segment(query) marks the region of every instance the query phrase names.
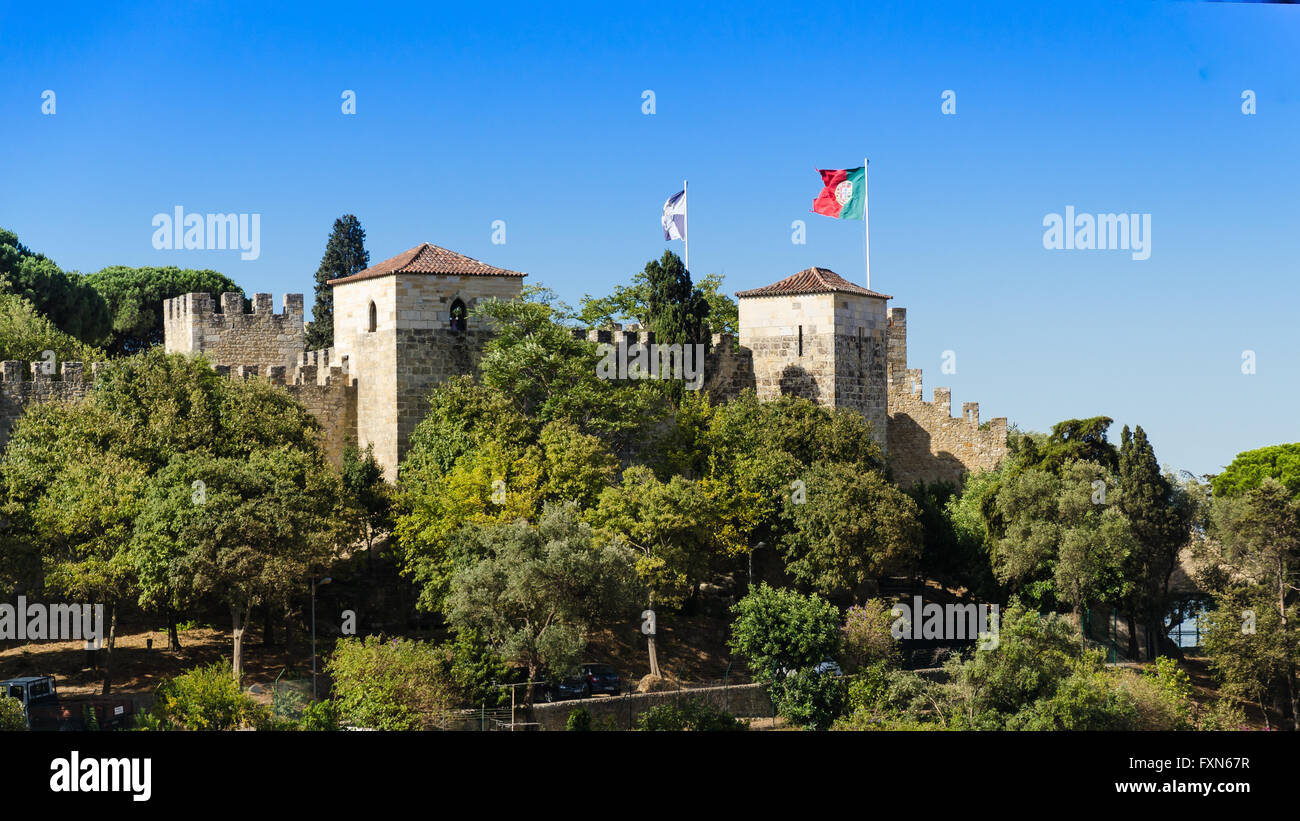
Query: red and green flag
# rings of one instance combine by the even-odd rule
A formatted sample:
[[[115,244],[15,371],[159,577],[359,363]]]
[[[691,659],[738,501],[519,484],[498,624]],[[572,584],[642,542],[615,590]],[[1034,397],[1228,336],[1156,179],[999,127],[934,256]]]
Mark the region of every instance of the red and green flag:
[[[865,175],[865,166],[860,168],[833,170],[818,170],[823,182],[823,189],[814,201],[812,210],[817,213],[841,219],[864,219],[866,194]]]

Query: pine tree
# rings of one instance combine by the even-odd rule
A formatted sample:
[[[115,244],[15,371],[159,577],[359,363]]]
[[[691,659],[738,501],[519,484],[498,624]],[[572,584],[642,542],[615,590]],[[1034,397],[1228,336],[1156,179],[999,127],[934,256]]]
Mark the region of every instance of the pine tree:
[[[348,214],[336,220],[320,265],[316,273],[315,297],[312,321],[307,324],[305,344],[306,350],[318,350],[333,346],[333,302],[332,287],[327,284],[330,280],[355,274],[369,266],[369,255],[364,246],[365,233],[356,216]]]

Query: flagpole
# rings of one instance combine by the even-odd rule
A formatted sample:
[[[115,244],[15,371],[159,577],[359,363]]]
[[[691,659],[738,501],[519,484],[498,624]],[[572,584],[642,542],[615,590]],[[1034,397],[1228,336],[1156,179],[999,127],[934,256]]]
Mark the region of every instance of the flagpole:
[[[687,191],[687,181],[684,180],[683,185],[684,225],[683,223],[684,258],[684,265],[689,273],[689,205]]]
[[[863,182],[864,186],[863,197],[864,244],[864,253],[866,272],[866,286],[870,291],[871,285],[869,239],[869,230],[868,207],[869,203],[867,179],[868,160],[864,157],[863,176]]]

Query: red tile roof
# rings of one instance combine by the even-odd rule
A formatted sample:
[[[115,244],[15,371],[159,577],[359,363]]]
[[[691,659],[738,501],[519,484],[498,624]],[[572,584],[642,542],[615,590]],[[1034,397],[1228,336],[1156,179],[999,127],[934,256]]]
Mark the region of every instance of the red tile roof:
[[[776,283],[760,288],[737,292],[736,297],[763,297],[840,292],[866,296],[882,299],[892,299],[891,296],[876,292],[847,281],[831,270],[817,267],[811,267],[790,276]]]
[[[327,284],[333,285],[403,273],[443,275],[525,277],[523,273],[491,266],[469,257],[429,243],[424,243],[402,253],[378,263],[356,274],[331,280]]]

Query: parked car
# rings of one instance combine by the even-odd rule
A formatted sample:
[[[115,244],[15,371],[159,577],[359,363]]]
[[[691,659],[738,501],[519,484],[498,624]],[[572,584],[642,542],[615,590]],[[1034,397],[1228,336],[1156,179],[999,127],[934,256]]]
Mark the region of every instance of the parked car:
[[[549,702],[554,701],[589,698],[591,694],[591,689],[585,678],[580,673],[569,676],[560,677],[548,682],[542,699]]]
[[[580,666],[580,676],[585,680],[589,694],[616,695],[621,695],[621,678],[611,665],[599,663],[586,663]]]
[[[535,701],[551,702],[564,700],[589,698],[596,694],[607,695],[621,695],[621,678],[611,665],[600,663],[584,663],[571,675],[556,677],[536,686],[534,697]]]
[[[813,667],[813,671],[818,674],[829,674],[837,676],[842,676],[843,672],[839,664],[832,660],[827,659]]]
[[[134,716],[134,705],[131,699],[108,696],[94,696],[70,699],[59,699],[54,676],[27,676],[0,681],[0,697],[14,697],[24,705],[28,726],[33,730],[86,730],[91,714],[100,729],[113,729],[130,726]]]

